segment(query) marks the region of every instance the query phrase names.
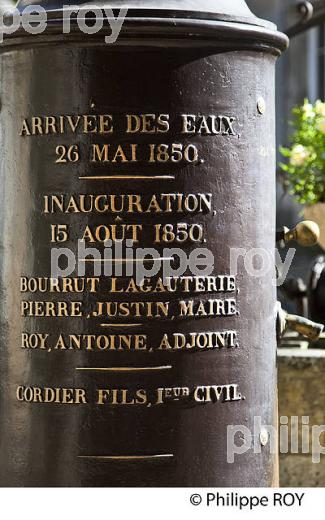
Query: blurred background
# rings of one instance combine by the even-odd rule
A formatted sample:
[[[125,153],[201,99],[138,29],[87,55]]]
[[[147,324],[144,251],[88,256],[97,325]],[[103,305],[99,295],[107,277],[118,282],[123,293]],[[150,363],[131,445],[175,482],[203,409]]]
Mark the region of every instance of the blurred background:
[[[294,106],[301,105],[306,97],[313,103],[318,99],[325,100],[325,0],[316,0],[310,3],[314,6],[314,16],[324,9],[324,19],[320,24],[308,29],[303,28],[301,33],[291,37],[289,49],[285,52],[277,64],[276,96],[277,102],[277,149],[288,144],[292,129],[289,122],[292,118],[291,110]],[[300,21],[302,17],[299,7],[302,2],[294,0],[247,0],[247,3],[253,12],[259,17],[273,21],[281,31],[286,32]],[[278,228],[285,226],[290,228],[304,218],[304,207],[296,202],[295,198],[287,193],[282,186],[282,174],[278,171],[277,194],[277,224]],[[308,248],[296,246],[297,251],[288,277],[301,278],[308,284],[312,264],[317,256],[324,254],[324,249],[319,246]],[[281,297],[287,310],[296,311],[295,303],[286,298]],[[278,162],[284,160],[278,150]]]

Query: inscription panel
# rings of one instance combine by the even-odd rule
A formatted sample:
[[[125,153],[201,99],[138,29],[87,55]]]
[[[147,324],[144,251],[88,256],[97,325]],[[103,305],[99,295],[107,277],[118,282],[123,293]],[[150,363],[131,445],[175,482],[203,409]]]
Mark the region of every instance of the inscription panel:
[[[5,330],[2,349],[11,381],[2,397],[12,420],[18,412],[24,425],[10,437],[8,428],[0,434],[9,446],[20,446],[24,461],[31,460],[31,484],[82,485],[221,485],[229,478],[240,485],[240,471],[226,462],[227,425],[234,424],[251,425],[254,415],[261,415],[268,425],[274,423],[275,335],[273,310],[276,297],[268,279],[253,280],[239,263],[235,271],[231,265],[231,251],[236,248],[273,248],[271,221],[274,209],[273,151],[269,141],[273,131],[273,111],[261,117],[256,108],[256,100],[262,94],[271,108],[274,100],[256,82],[256,76],[269,75],[273,57],[233,53],[236,73],[229,73],[226,56],[192,52],[166,51],[157,68],[157,54],[151,51],[136,57],[99,50],[72,48],[71,52],[53,48],[53,63],[48,63],[45,50],[28,51],[16,61],[9,55],[4,59],[13,65],[4,90],[15,84],[21,66],[37,60],[35,99],[29,104],[19,97],[14,120],[9,121],[14,144],[6,142],[4,194],[16,209],[5,214],[2,242],[13,264],[3,263],[1,289],[5,295]],[[54,473],[48,474],[34,455],[40,446],[50,459]],[[265,486],[254,465],[250,481]],[[253,78],[248,92],[241,82],[243,76]],[[58,84],[55,90],[41,88],[43,82]],[[246,454],[240,464],[251,464],[251,454]],[[73,83],[61,72],[73,70]]]

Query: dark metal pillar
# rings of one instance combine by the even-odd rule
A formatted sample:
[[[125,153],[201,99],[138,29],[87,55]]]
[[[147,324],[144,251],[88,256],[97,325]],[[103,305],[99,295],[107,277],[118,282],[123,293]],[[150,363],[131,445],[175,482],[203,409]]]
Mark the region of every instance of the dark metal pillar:
[[[262,425],[276,426],[276,292],[273,280],[275,221],[275,166],[274,63],[288,41],[272,24],[255,18],[243,1],[146,1],[129,1],[129,11],[116,44],[106,45],[103,40],[110,27],[93,36],[83,35],[74,22],[72,34],[61,34],[62,4],[44,1],[51,22],[46,32],[35,36],[19,32],[7,38],[1,49],[1,228],[0,473],[1,486],[267,486],[277,484],[277,457],[264,430],[254,428],[254,417],[259,417]],[[214,256],[214,270],[208,275],[194,275],[187,286],[181,275],[175,277],[176,290],[158,290],[162,271],[151,278],[149,292],[127,290],[131,277],[124,273],[112,287],[113,276],[100,276],[93,287],[89,281],[81,292],[60,278],[56,290],[51,281],[51,249],[66,247],[76,254],[78,240],[86,236],[85,243],[103,253],[104,247],[100,239],[91,240],[85,230],[111,229],[115,226],[137,226],[135,249],[154,246],[162,257],[166,247],[181,248],[188,256],[199,248],[208,248]],[[234,464],[227,461],[227,426],[240,424],[256,436],[258,446],[235,458]],[[268,254],[271,270],[257,278],[248,273],[242,257],[230,268],[231,253],[237,249],[262,250]],[[94,263],[88,261],[84,277],[75,270],[68,278],[92,278]],[[82,195],[100,201],[89,213],[82,205]],[[124,204],[123,213],[113,209],[113,195],[117,206]],[[110,2],[109,6],[119,8],[119,2]],[[116,314],[108,314],[114,302]]]

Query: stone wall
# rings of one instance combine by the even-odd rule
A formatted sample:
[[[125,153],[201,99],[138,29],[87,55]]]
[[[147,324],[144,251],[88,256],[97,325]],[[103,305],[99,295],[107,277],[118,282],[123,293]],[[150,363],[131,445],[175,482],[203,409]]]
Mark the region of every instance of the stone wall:
[[[278,381],[279,403],[279,416],[289,417],[289,439],[292,430],[298,441],[298,453],[280,454],[280,485],[284,487],[325,487],[325,456],[321,455],[319,464],[312,463],[312,453],[301,454],[302,440],[302,417],[309,417],[309,426],[305,424],[305,431],[309,431],[310,449],[312,444],[311,427],[315,425],[325,425],[325,351],[320,349],[313,349],[305,350],[293,348],[280,348],[278,356]],[[321,443],[325,447],[325,434],[321,435]],[[299,418],[293,421],[293,429],[290,426],[292,416]],[[289,450],[295,446],[289,442]],[[298,430],[298,436],[295,435]]]

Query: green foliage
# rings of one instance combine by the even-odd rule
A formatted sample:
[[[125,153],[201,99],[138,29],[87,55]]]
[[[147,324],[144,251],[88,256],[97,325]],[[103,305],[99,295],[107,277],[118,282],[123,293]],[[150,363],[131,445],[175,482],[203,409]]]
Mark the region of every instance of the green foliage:
[[[314,105],[310,104],[308,100],[305,100],[303,105],[294,108],[292,112],[294,117],[290,124],[293,126],[293,131],[290,141],[290,148],[280,147],[280,152],[287,160],[279,165],[281,169],[285,174],[285,183],[289,188],[289,192],[302,204],[312,205],[318,202],[325,202],[325,103],[318,100]]]

